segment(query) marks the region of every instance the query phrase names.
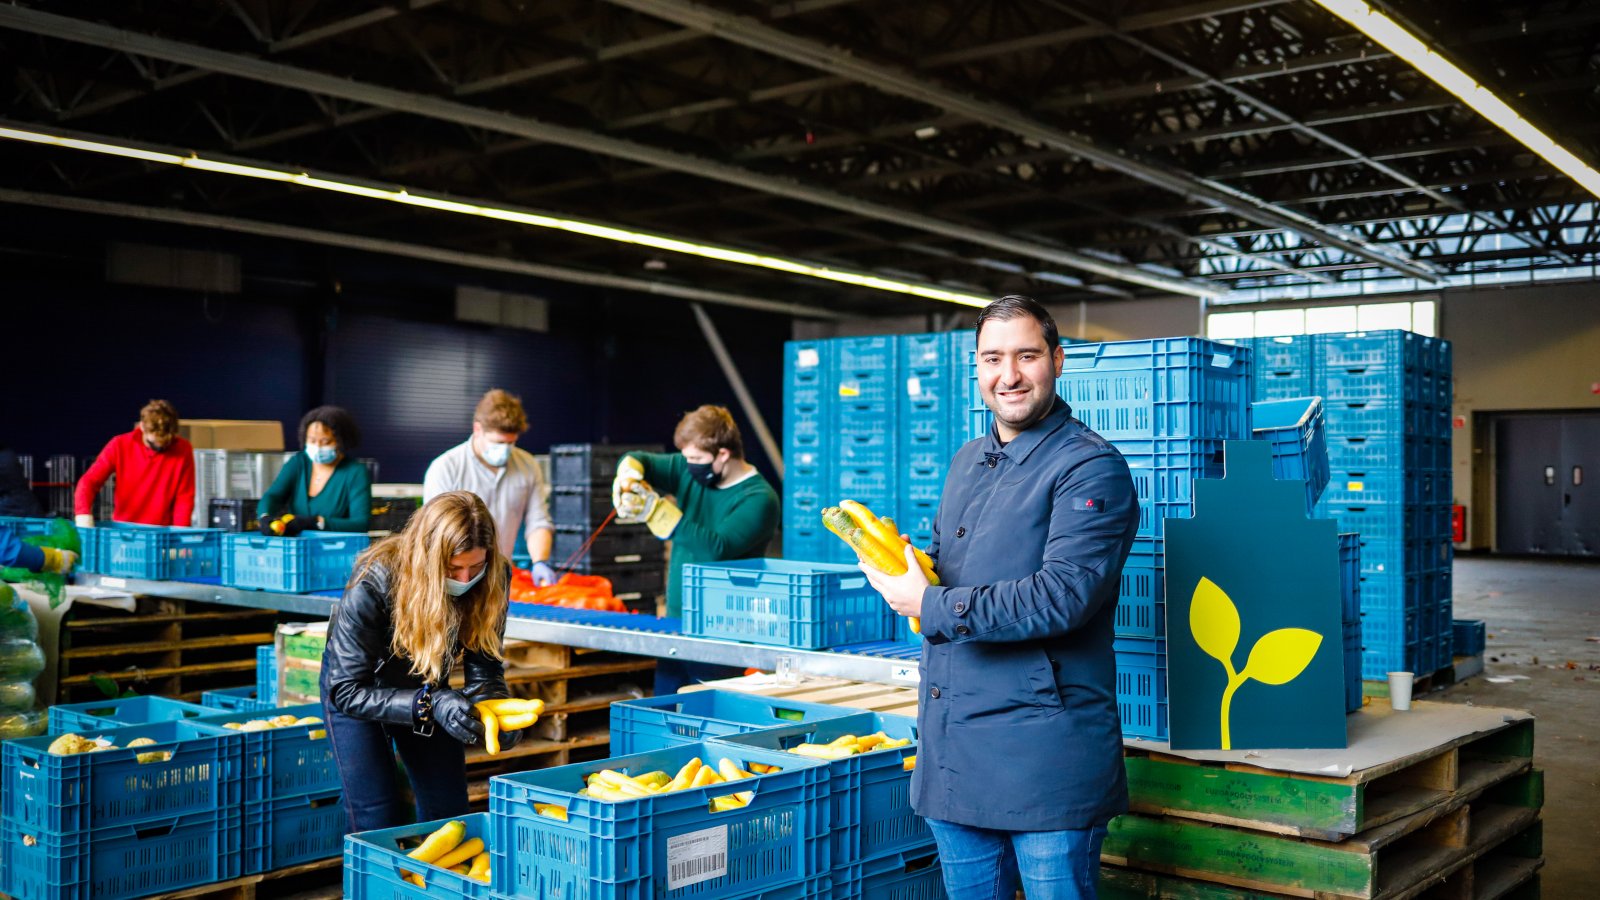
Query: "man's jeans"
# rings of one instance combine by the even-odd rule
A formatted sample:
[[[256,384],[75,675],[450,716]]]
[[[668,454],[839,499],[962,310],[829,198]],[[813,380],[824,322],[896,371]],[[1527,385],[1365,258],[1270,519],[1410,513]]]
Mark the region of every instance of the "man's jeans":
[[[1020,885],[1029,900],[1096,900],[1100,866],[1100,850],[1108,829],[1102,826],[1089,829],[1036,832],[991,830],[929,819],[938,847],[947,895],[962,900],[1013,900]]]

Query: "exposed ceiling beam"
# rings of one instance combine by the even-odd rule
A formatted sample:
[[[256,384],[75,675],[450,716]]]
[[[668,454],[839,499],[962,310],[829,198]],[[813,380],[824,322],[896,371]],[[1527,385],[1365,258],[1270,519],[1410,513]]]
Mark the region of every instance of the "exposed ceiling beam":
[[[1315,242],[1335,247],[1401,273],[1431,281],[1439,276],[1432,266],[1410,260],[1290,209],[1280,207],[1229,186],[1168,167],[1133,159],[1123,151],[1094,144],[1091,140],[1037,120],[1026,112],[941,87],[919,76],[864,60],[839,48],[801,38],[749,18],[683,0],[609,0],[614,3],[688,27],[700,29],[737,44],[852,79],[885,92],[923,102],[1064,151],[1199,202],[1218,205],[1249,220],[1296,232]]]
[[[811,306],[699,288],[662,281],[621,276],[421,245],[234,217],[84,198],[0,188],[0,203],[56,209],[247,234],[422,260],[431,262],[701,302],[746,308],[805,318],[837,320],[851,318],[843,313]]]
[[[987,229],[868,201],[727,164],[630,141],[409,92],[133,32],[23,7],[0,5],[0,27],[149,56],[256,81],[283,86],[441,120],[613,156],[842,211],[1084,271],[1162,291],[1208,297],[1218,296],[1223,290],[1201,281],[1168,277],[1139,267],[1009,236]]]

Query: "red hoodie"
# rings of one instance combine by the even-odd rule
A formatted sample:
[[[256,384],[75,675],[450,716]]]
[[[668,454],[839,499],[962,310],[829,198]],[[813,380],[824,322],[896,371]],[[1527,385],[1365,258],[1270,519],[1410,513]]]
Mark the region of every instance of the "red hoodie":
[[[166,526],[191,526],[195,500],[195,465],[192,445],[184,438],[175,435],[163,452],[154,452],[144,442],[142,433],[137,427],[130,432],[116,436],[109,442],[78,483],[75,493],[74,512],[79,515],[93,513],[95,500],[110,475],[118,475],[114,490],[113,521]]]

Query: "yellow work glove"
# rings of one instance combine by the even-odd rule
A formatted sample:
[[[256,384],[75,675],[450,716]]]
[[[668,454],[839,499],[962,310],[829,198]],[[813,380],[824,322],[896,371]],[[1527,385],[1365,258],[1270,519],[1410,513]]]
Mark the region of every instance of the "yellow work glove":
[[[627,516],[631,518],[635,515],[631,506],[626,509],[624,505],[629,494],[633,492],[635,487],[644,483],[644,472],[642,464],[636,459],[630,456],[625,456],[619,461],[612,487],[612,501],[620,516]]]
[[[651,533],[661,540],[669,540],[684,515],[672,500],[650,493],[654,499],[645,514],[644,520]]]
[[[43,547],[44,563],[41,572],[61,574],[70,574],[77,564],[79,559],[78,554],[72,551],[53,548]]]

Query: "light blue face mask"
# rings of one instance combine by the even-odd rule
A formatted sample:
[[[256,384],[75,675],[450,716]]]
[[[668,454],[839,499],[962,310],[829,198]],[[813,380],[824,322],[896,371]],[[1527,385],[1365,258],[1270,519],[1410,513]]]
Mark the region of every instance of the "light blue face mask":
[[[310,460],[314,463],[327,465],[336,462],[338,455],[337,447],[321,445],[312,445],[308,444],[305,448],[305,452]]]
[[[468,581],[462,582],[447,577],[445,581],[445,592],[454,598],[462,596],[481,580],[487,570],[487,565],[478,574]]]
[[[493,441],[485,439],[482,443],[482,457],[485,463],[493,467],[504,467],[508,462],[512,444]]]

